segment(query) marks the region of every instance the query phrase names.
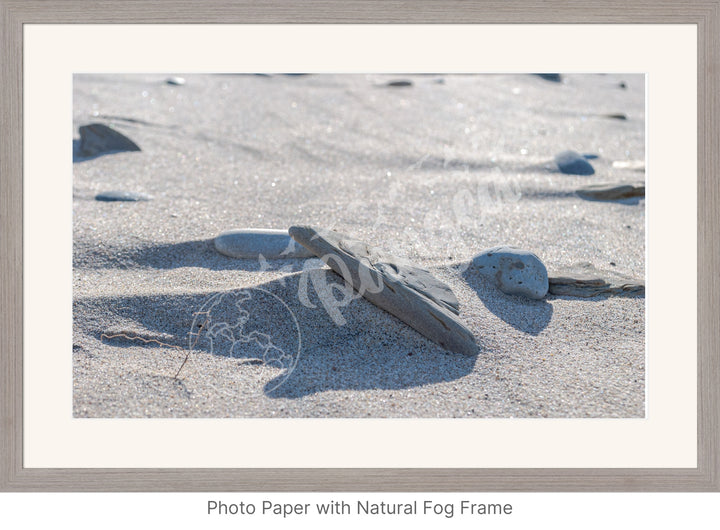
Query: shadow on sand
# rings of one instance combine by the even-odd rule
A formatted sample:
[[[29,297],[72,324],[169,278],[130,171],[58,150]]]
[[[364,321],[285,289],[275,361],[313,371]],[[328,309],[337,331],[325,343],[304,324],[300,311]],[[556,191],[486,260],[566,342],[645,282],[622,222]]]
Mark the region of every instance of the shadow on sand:
[[[486,277],[478,273],[474,267],[465,265],[462,275],[468,285],[472,288],[489,311],[519,331],[532,335],[537,335],[547,328],[553,314],[553,306],[545,300],[533,300],[519,296],[509,295],[502,292]]]
[[[169,243],[139,243],[134,246],[114,246],[106,244],[99,244],[95,241],[75,241],[76,251],[74,257],[74,267],[94,269],[107,268],[140,268],[171,269],[189,267],[201,267],[213,270],[244,270],[248,271],[279,270],[286,272],[297,272],[303,269],[304,259],[265,260],[232,258],[219,253],[215,248],[212,239]]]
[[[193,349],[197,351],[245,360],[237,369],[254,370],[265,355],[264,364],[284,368],[281,373],[265,384],[264,391],[267,397],[293,399],[325,391],[342,390],[403,389],[459,379],[473,371],[477,357],[449,353],[388,313],[361,298],[356,298],[337,308],[346,322],[340,326],[329,315],[313,286],[318,281],[340,285],[341,279],[328,269],[316,269],[312,281],[307,272],[288,274],[282,278],[250,288],[243,295],[242,290],[181,295],[145,295],[75,300],[74,309],[85,314],[110,313],[120,325],[139,329],[149,337],[176,337],[162,340],[187,347],[198,324],[198,315],[206,319],[210,315],[212,325],[206,325]],[[80,331],[98,339],[108,330],[93,328],[94,322],[79,323]],[[112,339],[113,346],[138,346],[137,342],[120,339]],[[305,304],[300,302],[299,292],[306,292]],[[146,347],[160,347],[149,342]]]

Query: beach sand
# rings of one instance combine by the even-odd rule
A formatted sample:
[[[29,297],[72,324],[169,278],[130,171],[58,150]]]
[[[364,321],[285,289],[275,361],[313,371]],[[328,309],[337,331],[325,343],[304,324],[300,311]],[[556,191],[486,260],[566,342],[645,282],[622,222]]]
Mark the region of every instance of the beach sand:
[[[504,294],[469,265],[481,250],[505,243],[529,250],[541,258],[551,273],[589,262],[601,273],[645,281],[645,199],[609,202],[583,200],[574,191],[590,183],[644,181],[645,99],[643,75],[566,74],[560,84],[534,75],[184,75],[185,85],[167,84],[168,75],[88,74],[74,77],[73,413],[77,417],[500,417],[645,417],[645,296],[577,298],[551,296],[539,301]],[[348,298],[341,279],[316,259],[258,260],[228,258],[214,250],[213,237],[232,228],[286,228],[301,224],[330,228],[412,260],[449,284],[460,300],[460,318],[475,335],[479,348],[476,357],[450,353],[363,298]],[[249,319],[244,330],[265,332],[288,356],[290,371],[262,361],[263,346],[255,340],[233,345],[219,337],[194,341],[198,321],[210,306],[232,326],[242,308]],[[79,127],[93,123],[107,124],[134,141],[142,150],[83,157],[79,152]],[[595,155],[593,176],[566,175],[557,170],[552,158],[565,149]],[[99,202],[94,195],[114,189],[149,194],[150,202]],[[411,80],[412,86],[386,86],[391,80]],[[174,377],[193,342],[194,346],[178,378]],[[327,291],[341,302],[328,303]]]

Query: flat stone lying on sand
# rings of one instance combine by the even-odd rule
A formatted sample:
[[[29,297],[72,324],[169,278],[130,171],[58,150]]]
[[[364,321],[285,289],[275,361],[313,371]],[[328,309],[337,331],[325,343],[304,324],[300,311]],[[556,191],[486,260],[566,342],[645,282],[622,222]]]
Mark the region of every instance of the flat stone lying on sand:
[[[413,82],[409,80],[394,80],[386,83],[385,86],[389,87],[393,87],[397,88],[402,87],[409,87],[413,86]]]
[[[166,84],[176,86],[181,86],[185,85],[186,81],[184,78],[180,77],[171,77],[166,79]]]
[[[217,251],[229,257],[251,259],[258,259],[260,255],[268,259],[277,259],[306,258],[311,257],[315,255],[297,243],[291,238],[286,230],[266,229],[234,229],[222,232],[214,239],[214,244]]]
[[[575,192],[582,198],[592,200],[603,200],[608,201],[639,197],[645,197],[645,183],[637,183],[635,184],[599,184],[587,186],[579,189]]]
[[[645,287],[643,282],[624,277],[619,274],[606,271],[599,271],[591,263],[579,263],[567,269],[553,272],[549,279],[549,292],[554,295],[586,298],[603,295],[617,296],[630,295],[645,295]]]
[[[526,250],[508,246],[499,246],[485,250],[473,259],[473,265],[480,273],[493,279],[500,290],[507,294],[524,296],[533,299],[541,299],[548,293],[548,276],[546,267],[536,255]]]
[[[561,172],[568,174],[581,175],[585,176],[594,174],[594,169],[585,157],[573,151],[565,151],[555,155],[555,161]]]
[[[473,334],[456,316],[459,312],[459,304],[450,287],[437,279],[427,270],[420,268],[405,260],[333,231],[303,226],[292,226],[288,232],[294,239],[310,250],[370,302],[392,314],[428,338],[450,351],[470,355],[476,354],[478,350]]]
[[[140,147],[127,137],[115,130],[103,124],[97,123],[79,127],[80,139],[80,154],[87,157],[94,156],[105,153],[129,151],[141,151]]]
[[[104,202],[121,201],[127,202],[146,201],[152,200],[152,196],[142,193],[126,191],[109,191],[100,193],[95,196],[95,200]]]

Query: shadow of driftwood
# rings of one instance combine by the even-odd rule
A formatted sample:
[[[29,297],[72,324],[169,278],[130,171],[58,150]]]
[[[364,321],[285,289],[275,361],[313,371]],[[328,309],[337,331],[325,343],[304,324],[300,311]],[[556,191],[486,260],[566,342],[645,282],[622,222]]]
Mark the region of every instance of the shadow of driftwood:
[[[102,340],[101,335],[128,329],[138,329],[143,335],[162,342],[180,345],[187,348],[193,343],[193,350],[246,360],[237,369],[251,369],[259,363],[284,369],[264,386],[267,397],[292,399],[330,390],[402,389],[459,379],[472,371],[478,357],[449,353],[394,317],[360,297],[342,301],[342,296],[321,300],[315,288],[320,283],[344,287],[340,278],[327,269],[316,269],[312,272],[296,273],[244,290],[181,295],[144,295],[76,300],[75,310],[111,313],[117,323],[117,330],[93,329],[91,322],[83,332]],[[111,339],[116,346],[138,346],[138,342],[119,337]],[[332,313],[340,315],[342,320],[330,318]],[[152,341],[147,347],[160,346]],[[196,334],[201,323],[205,326]]]
[[[521,332],[533,335],[537,335],[547,328],[553,314],[553,307],[545,300],[533,300],[518,296],[508,295],[499,290],[488,278],[480,274],[472,265],[465,264],[462,275],[468,285],[472,288],[489,311]]]

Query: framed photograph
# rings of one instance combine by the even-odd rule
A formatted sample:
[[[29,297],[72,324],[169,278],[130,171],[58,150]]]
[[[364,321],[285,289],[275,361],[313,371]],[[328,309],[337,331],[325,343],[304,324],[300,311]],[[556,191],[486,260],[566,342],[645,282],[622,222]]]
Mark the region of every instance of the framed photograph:
[[[1,489],[21,491],[718,491],[718,422],[717,271],[718,2],[661,2],[648,11],[615,2],[583,4],[418,1],[411,12],[379,2],[353,2],[255,5],[251,2],[207,2],[194,7],[168,0],[106,7],[89,2],[24,2],[2,1],[2,234]]]

